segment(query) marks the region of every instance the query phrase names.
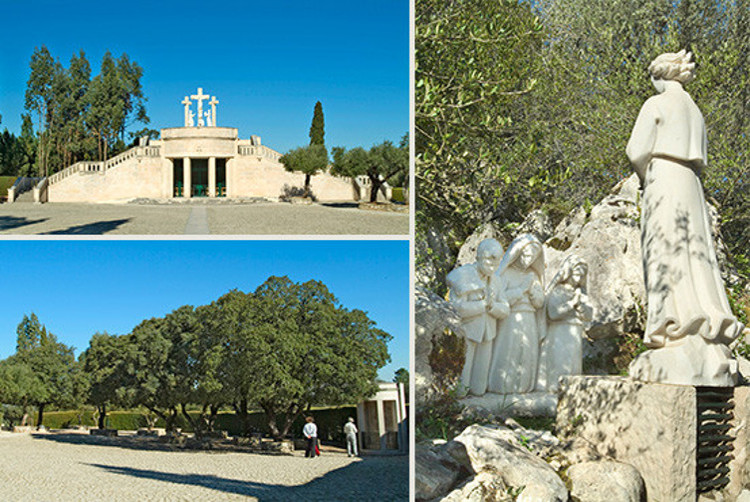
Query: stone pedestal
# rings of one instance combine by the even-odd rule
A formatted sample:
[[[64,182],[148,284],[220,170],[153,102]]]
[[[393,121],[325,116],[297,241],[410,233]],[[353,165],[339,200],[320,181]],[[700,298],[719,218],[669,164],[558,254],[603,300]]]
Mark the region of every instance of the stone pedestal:
[[[557,432],[563,439],[578,437],[586,440],[601,454],[636,467],[644,479],[649,502],[694,502],[697,498],[699,426],[698,409],[699,387],[638,382],[626,377],[571,376],[561,378],[557,414]],[[748,437],[745,424],[750,421],[750,393],[747,387],[734,388],[735,407],[731,415],[729,435],[735,437],[731,454],[734,459],[729,465],[729,484],[724,487],[725,494],[730,496],[746,482]]]
[[[557,403],[557,398],[556,394],[544,392],[533,392],[521,394],[507,394],[503,395],[499,394],[487,393],[481,396],[469,396],[462,398],[459,402],[464,407],[470,406],[485,410],[494,415],[507,416],[522,416],[526,417],[543,416],[554,416]]]

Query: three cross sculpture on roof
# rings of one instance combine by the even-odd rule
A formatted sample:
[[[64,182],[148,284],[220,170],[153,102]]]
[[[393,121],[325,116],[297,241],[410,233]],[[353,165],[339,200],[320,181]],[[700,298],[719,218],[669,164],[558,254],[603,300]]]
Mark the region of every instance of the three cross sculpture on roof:
[[[220,103],[215,96],[211,96],[203,93],[203,89],[199,86],[197,94],[193,94],[189,96],[185,96],[181,104],[184,104],[184,127],[195,127],[194,114],[191,108],[192,100],[197,100],[197,126],[200,127],[206,126],[211,127],[216,127],[217,121],[216,105]],[[210,99],[209,103],[211,106],[211,110],[203,113],[203,101]]]

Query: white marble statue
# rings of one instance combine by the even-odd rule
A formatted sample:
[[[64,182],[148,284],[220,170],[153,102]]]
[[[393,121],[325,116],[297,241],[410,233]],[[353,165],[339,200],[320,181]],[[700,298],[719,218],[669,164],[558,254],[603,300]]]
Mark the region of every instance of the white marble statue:
[[[691,53],[681,52],[660,54],[649,66],[652,82],[658,94],[648,99],[640,111],[627,146],[627,154],[643,186],[642,221],[642,248],[648,307],[644,344],[653,349],[639,356],[630,366],[631,376],[647,381],[692,385],[731,386],[737,382],[736,364],[727,346],[740,335],[743,327],[732,314],[727,300],[714,249],[707,210],[699,175],[707,166],[707,145],[704,121],[700,110],[682,86],[693,79],[695,64],[691,62]]]
[[[210,110],[203,113],[205,117],[206,118],[205,123],[207,127],[213,127],[211,114]]]
[[[195,122],[194,121],[194,112],[191,110],[189,110],[188,120],[186,125],[189,127],[194,127]]]
[[[461,318],[461,322],[466,342],[466,355],[461,380],[463,390],[477,396],[483,395],[487,390],[493,344],[497,331],[498,320],[504,319],[509,313],[508,303],[501,297],[501,281],[496,272],[503,256],[503,248],[496,239],[484,239],[477,248],[476,262],[458,267],[449,273],[446,278],[450,291],[450,299]]]
[[[521,234],[511,244],[497,270],[504,290],[500,295],[506,299],[510,307],[510,315],[500,324],[493,348],[488,388],[490,392],[503,394],[526,393],[534,390],[537,374],[539,351],[539,345],[545,334],[545,325],[543,312],[544,296],[543,280],[544,274],[544,259],[542,246],[538,239],[531,234]]]
[[[587,285],[588,266],[583,259],[576,255],[568,256],[546,290],[545,310],[547,317],[547,334],[541,345],[537,390],[557,391],[559,377],[566,375],[577,375],[582,373],[582,340],[584,324],[593,318],[593,308],[586,293]]]

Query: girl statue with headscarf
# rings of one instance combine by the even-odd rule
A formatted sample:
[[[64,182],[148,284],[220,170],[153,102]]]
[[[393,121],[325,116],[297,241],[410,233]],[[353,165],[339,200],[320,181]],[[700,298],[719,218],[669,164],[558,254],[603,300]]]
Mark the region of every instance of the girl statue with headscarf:
[[[713,246],[710,222],[699,176],[707,166],[707,146],[705,125],[702,114],[683,86],[694,78],[695,63],[691,62],[691,53],[683,51],[676,53],[665,53],[656,58],[649,67],[652,82],[658,93],[645,102],[635,123],[626,152],[643,186],[642,217],[642,254],[648,306],[644,343],[655,350],[644,352],[631,364],[630,375],[646,381],[693,385],[732,386],[737,382],[736,364],[727,346],[740,335],[743,327],[731,313]]]
[[[542,246],[539,240],[531,234],[521,234],[511,243],[496,272],[500,276],[504,291],[500,295],[509,303],[510,313],[500,324],[493,346],[488,391],[503,394],[527,393],[534,389],[537,373],[540,341],[544,338],[544,325],[542,307],[544,303],[544,259]]]
[[[547,289],[544,309],[547,316],[547,334],[541,345],[540,364],[536,390],[557,391],[559,378],[564,375],[577,375],[582,373],[582,341],[584,324],[593,318],[593,308],[587,295],[587,284],[588,266],[582,258],[576,255],[570,255],[564,262]]]

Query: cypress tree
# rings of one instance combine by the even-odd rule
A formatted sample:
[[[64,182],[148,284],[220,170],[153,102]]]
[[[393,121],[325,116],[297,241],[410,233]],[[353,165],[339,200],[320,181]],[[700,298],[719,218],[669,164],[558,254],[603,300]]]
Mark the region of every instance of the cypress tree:
[[[314,113],[309,134],[310,140],[310,145],[324,145],[324,116],[321,102],[317,101],[314,108]]]

